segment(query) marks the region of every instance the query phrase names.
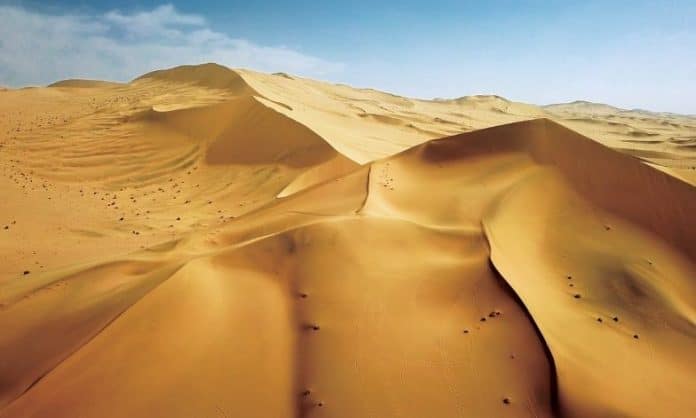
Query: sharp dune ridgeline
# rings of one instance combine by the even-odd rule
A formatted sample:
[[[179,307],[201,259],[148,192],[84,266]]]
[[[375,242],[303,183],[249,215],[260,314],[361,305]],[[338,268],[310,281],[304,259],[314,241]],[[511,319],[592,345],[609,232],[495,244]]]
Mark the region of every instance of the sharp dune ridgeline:
[[[426,101],[279,74],[264,74],[208,64],[150,72],[126,84],[72,79],[43,88],[2,90],[0,101],[0,417],[244,417],[248,418],[463,417],[691,417],[696,413],[696,227],[696,121],[694,117],[617,108],[585,102],[539,107],[488,95]]]

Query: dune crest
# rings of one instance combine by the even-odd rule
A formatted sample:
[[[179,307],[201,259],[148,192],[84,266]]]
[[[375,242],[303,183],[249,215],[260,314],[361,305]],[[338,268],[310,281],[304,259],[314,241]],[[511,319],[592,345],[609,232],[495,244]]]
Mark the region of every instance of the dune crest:
[[[688,116],[640,116],[611,111],[587,113],[584,104],[544,109],[489,95],[427,102],[280,74],[268,75],[207,64],[155,71],[119,87],[49,88],[2,92],[9,99],[0,101],[0,187],[7,199],[0,211],[0,417],[333,417],[665,417],[682,418],[695,409],[696,364],[696,228],[688,209],[696,206],[690,154],[682,149],[695,133]],[[592,127],[592,140],[566,126]]]
[[[244,80],[238,73],[226,67],[212,63],[199,65],[186,65],[163,70],[157,70],[143,75],[133,80],[133,82],[156,80],[171,83],[180,83],[191,84],[202,87],[229,91],[237,95],[250,95],[256,93]]]

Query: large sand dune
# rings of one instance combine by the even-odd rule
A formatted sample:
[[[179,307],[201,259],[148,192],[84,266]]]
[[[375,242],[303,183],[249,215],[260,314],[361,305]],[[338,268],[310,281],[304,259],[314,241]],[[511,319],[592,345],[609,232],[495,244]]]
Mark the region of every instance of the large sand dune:
[[[54,87],[0,92],[0,313],[0,417],[647,417],[690,418],[696,411],[696,225],[691,218],[696,202],[696,159],[689,144],[696,138],[696,117],[623,110],[585,102],[539,107],[491,96],[425,101],[278,74],[269,75],[210,64],[152,72],[124,85],[69,81]]]

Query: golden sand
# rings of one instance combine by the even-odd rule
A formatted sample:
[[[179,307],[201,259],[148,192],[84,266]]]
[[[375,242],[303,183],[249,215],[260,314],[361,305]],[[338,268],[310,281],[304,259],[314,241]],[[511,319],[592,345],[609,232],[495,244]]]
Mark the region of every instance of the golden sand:
[[[153,72],[126,84],[71,79],[43,88],[0,91],[0,417],[279,417],[414,417],[691,417],[696,411],[696,225],[691,217],[696,206],[696,117],[623,110],[585,102],[539,107],[486,95],[428,102],[280,74],[270,75],[206,64]]]

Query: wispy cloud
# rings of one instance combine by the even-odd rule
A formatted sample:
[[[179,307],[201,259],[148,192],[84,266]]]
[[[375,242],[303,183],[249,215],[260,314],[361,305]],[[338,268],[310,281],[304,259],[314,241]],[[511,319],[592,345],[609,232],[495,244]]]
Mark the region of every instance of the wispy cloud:
[[[124,81],[151,70],[185,64],[214,62],[233,67],[246,67],[263,71],[282,71],[314,77],[319,77],[343,71],[343,64],[329,61],[281,46],[261,46],[249,40],[237,39],[213,30],[203,16],[182,13],[169,4],[133,14],[116,10],[97,15],[71,14],[54,15],[36,12],[13,6],[0,6],[0,84],[15,86],[31,84],[44,84],[64,78],[89,78]]]

